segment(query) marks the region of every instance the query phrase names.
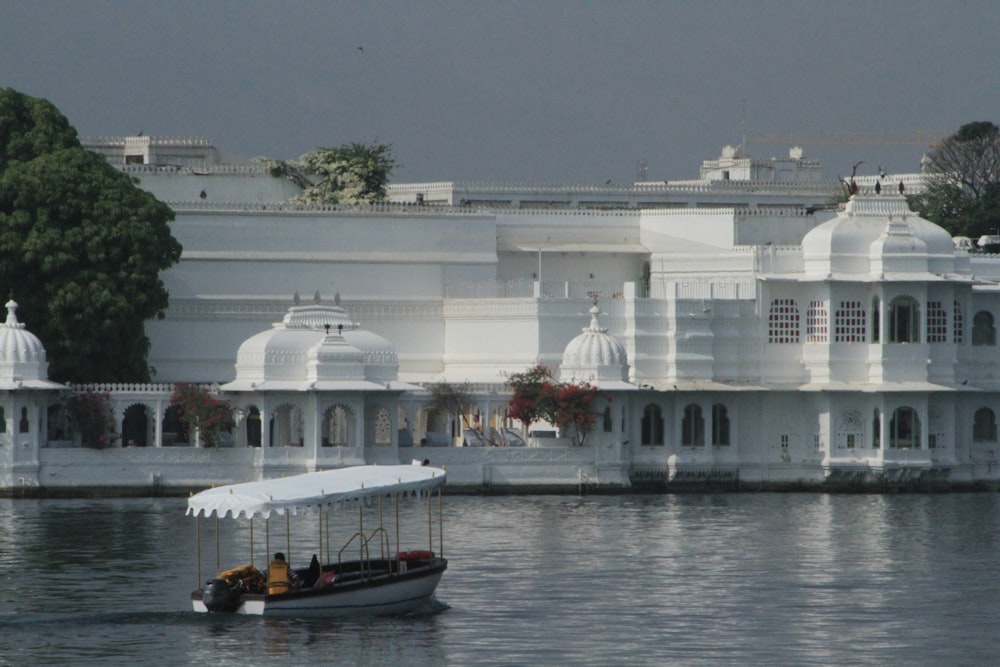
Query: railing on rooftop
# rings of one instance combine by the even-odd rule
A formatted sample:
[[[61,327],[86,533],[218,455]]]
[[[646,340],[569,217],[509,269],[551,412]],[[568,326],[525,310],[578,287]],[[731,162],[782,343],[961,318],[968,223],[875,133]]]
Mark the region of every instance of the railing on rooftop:
[[[445,297],[453,299],[478,298],[496,298],[589,299],[596,293],[602,299],[622,299],[626,294],[626,283],[622,281],[542,281],[523,279],[515,279],[506,281],[500,280],[451,283],[445,286]]]

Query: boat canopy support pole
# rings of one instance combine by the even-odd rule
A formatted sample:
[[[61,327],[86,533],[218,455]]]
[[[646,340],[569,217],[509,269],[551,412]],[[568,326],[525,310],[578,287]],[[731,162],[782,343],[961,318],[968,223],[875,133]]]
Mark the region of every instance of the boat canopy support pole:
[[[196,515],[196,550],[197,562],[196,566],[197,576],[197,584],[196,589],[200,590],[202,585],[201,568],[201,541],[200,537],[201,533],[200,528],[200,515]]]
[[[221,534],[220,517],[216,513],[216,573],[221,572],[221,555],[220,532]]]
[[[363,527],[363,502],[359,501],[358,503],[359,511],[359,561],[364,561],[365,543],[365,535]]]

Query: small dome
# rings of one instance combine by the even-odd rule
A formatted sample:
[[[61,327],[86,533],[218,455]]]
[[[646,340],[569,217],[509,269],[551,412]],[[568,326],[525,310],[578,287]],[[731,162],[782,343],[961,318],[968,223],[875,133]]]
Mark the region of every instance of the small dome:
[[[818,226],[804,236],[802,244],[805,273],[822,275],[837,274],[865,274],[898,271],[948,273],[955,272],[954,245],[950,234],[939,226],[921,218],[910,210],[905,197],[894,195],[866,196],[854,195],[838,216]]]
[[[591,320],[590,326],[583,329],[581,334],[574,338],[565,348],[560,369],[560,378],[565,381],[571,379],[582,381],[590,381],[598,384],[602,381],[627,381],[628,377],[627,353],[623,344],[615,338],[607,333],[607,329],[600,327],[599,320],[600,311],[595,300],[594,305],[590,308]]]
[[[366,378],[374,382],[384,383],[397,379],[399,362],[397,352],[393,345],[386,339],[372,332],[360,330],[344,331],[343,339],[362,352]]]
[[[16,315],[17,303],[10,299],[6,304],[7,312],[7,319],[0,327],[0,380],[12,381],[35,380],[47,380],[47,371],[46,351],[40,340],[25,328],[25,324],[19,322]]]
[[[318,304],[292,306],[280,322],[248,339],[238,349],[236,367],[236,380],[229,386],[233,389],[268,387],[305,389],[321,385],[315,383],[368,381],[383,385],[398,378],[398,363],[396,351],[387,340],[370,332],[360,331],[343,307]]]

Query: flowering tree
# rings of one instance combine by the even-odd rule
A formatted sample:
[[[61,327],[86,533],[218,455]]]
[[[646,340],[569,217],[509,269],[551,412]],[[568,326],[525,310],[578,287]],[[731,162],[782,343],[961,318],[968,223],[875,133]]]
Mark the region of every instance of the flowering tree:
[[[597,388],[585,383],[579,385],[567,383],[560,385],[556,391],[555,400],[556,404],[555,415],[555,423],[560,429],[565,430],[571,429],[574,444],[582,446],[596,419],[596,414],[591,406],[597,394]]]
[[[513,395],[509,403],[509,416],[522,422],[525,428],[538,419],[544,419],[554,423],[554,382],[551,370],[541,365],[537,365],[527,371],[520,373],[511,374],[507,379],[507,384],[513,389]]]
[[[555,425],[563,431],[571,430],[574,445],[582,446],[596,419],[592,404],[598,390],[588,384],[559,383],[554,380],[551,370],[540,364],[527,371],[510,375],[506,381],[514,392],[509,404],[509,416],[522,422],[526,428],[533,422],[543,419]]]
[[[113,432],[116,424],[109,402],[108,394],[95,392],[88,389],[83,392],[70,395],[64,399],[64,404],[72,424],[81,437],[81,444],[85,447],[100,449],[111,446],[120,436]]]
[[[175,387],[170,403],[178,407],[180,419],[185,422],[192,434],[196,428],[202,441],[208,447],[217,445],[219,432],[230,430],[235,425],[231,403],[215,398],[204,388],[194,384],[179,383]]]
[[[273,176],[286,177],[302,189],[302,193],[290,200],[295,203],[308,204],[369,204],[387,201],[386,186],[395,163],[389,143],[364,144],[355,142],[334,148],[319,148],[305,154],[297,161],[280,161],[261,157],[256,159],[267,166]]]

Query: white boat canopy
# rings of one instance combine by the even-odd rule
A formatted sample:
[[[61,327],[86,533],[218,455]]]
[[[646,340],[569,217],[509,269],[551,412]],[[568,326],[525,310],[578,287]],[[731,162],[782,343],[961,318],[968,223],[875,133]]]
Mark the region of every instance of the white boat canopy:
[[[369,501],[380,496],[423,494],[444,484],[447,474],[441,469],[414,464],[410,465],[362,466],[316,472],[280,478],[222,486],[199,492],[189,498],[187,514],[197,516],[238,517],[243,514],[250,519],[258,515],[267,518],[272,512],[281,515],[313,512],[322,507],[337,508],[350,501]]]

